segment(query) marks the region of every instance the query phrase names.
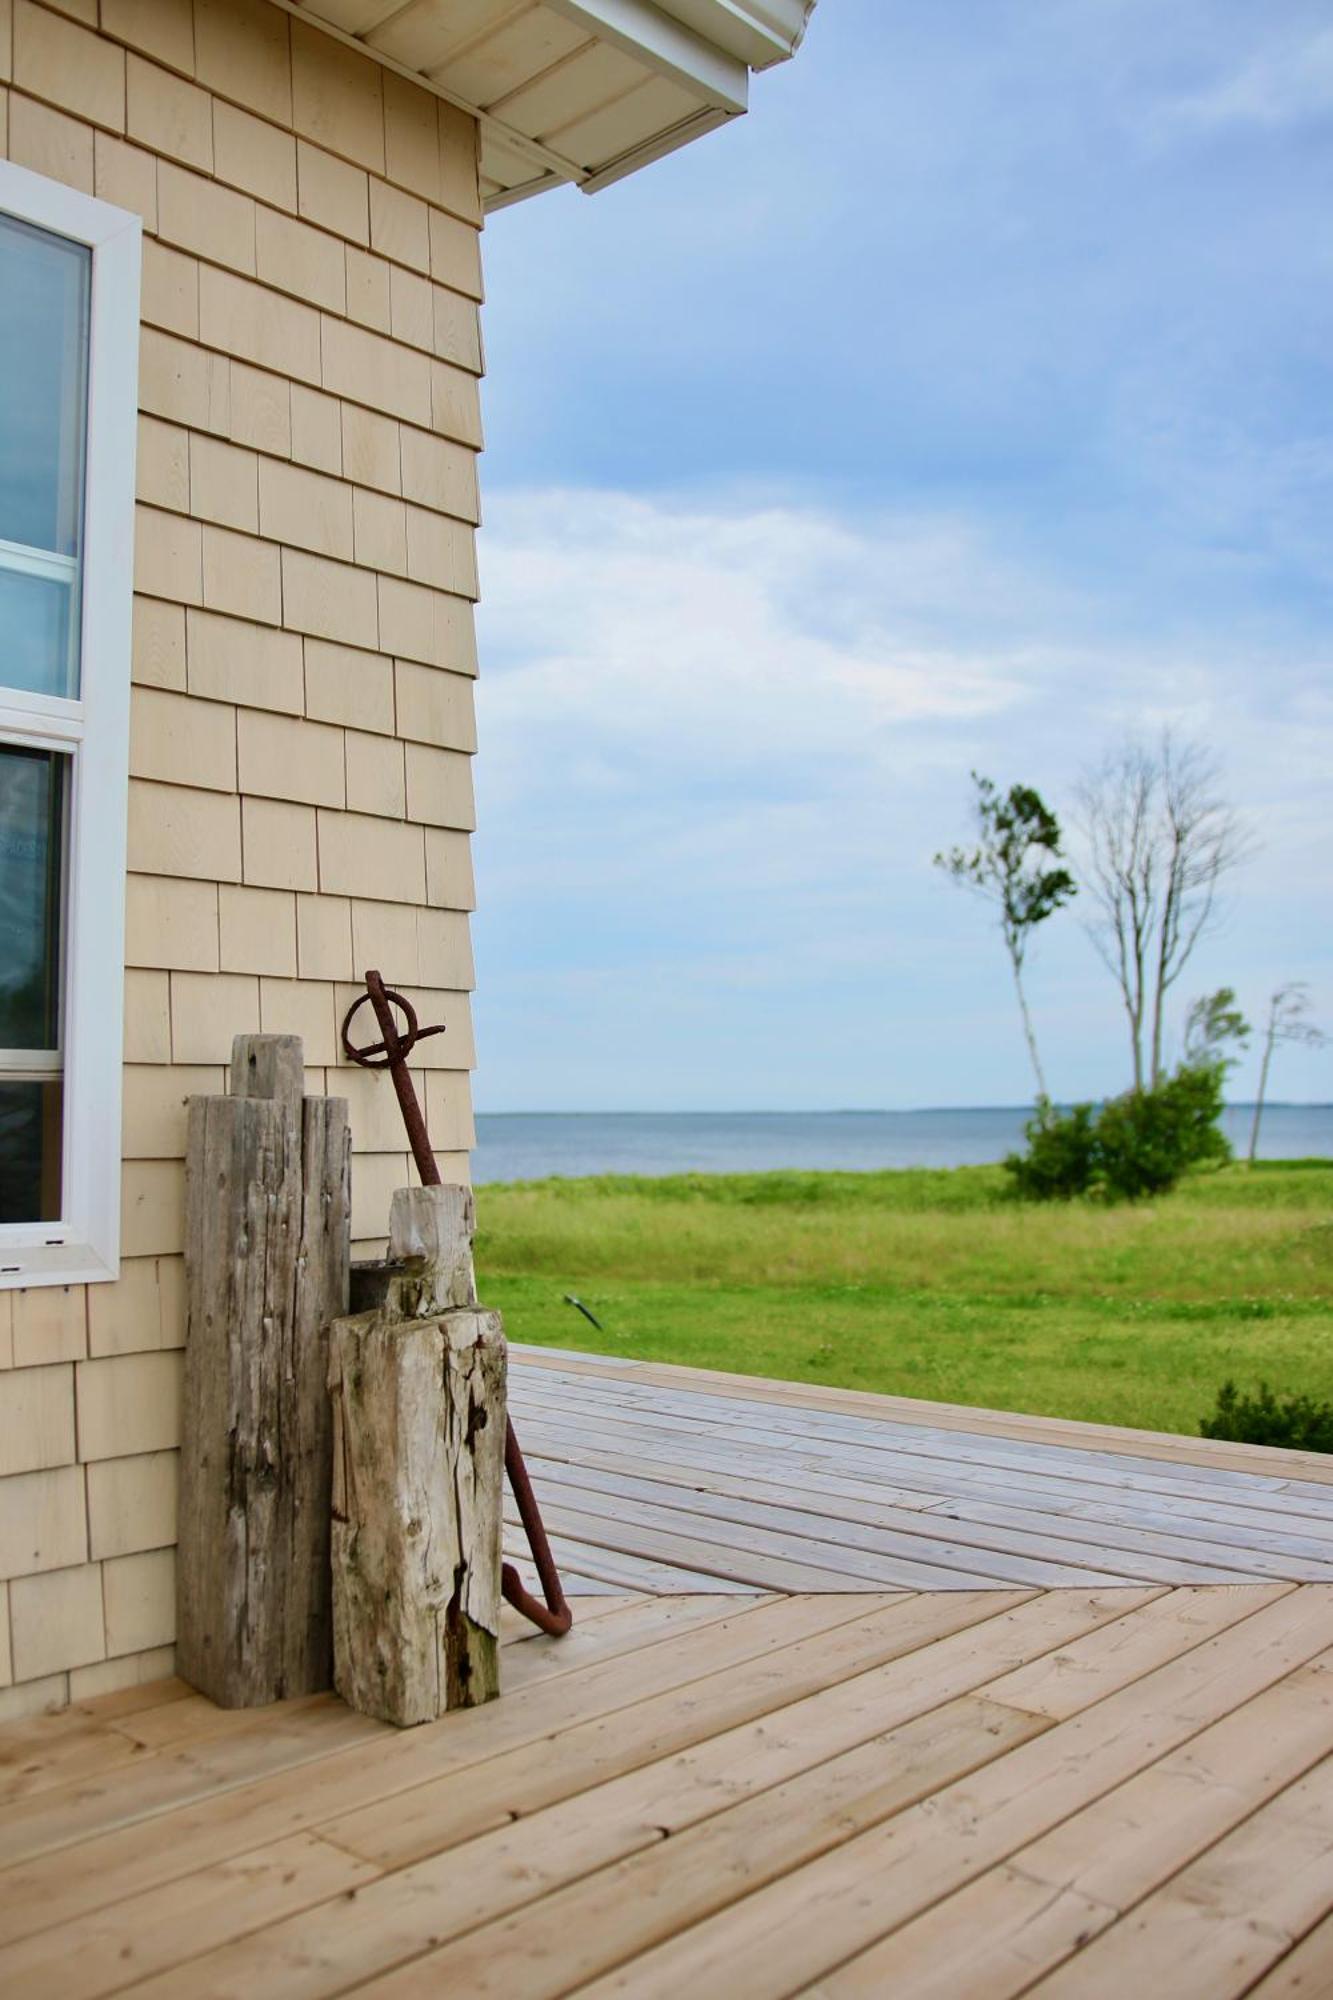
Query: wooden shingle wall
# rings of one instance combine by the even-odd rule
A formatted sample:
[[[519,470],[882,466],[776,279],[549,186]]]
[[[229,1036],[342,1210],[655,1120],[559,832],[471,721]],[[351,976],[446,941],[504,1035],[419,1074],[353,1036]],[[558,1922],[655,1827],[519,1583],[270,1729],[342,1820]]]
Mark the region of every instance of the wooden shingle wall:
[[[422,1083],[445,1178],[466,1178],[471,1132],[470,944],[476,483],[480,275],[475,123],[263,0],[0,0],[0,156],[140,214],[145,225],[127,935],[123,1278],[110,1286],[0,1293],[0,1719],[169,1671],[182,1309],[184,1098],[221,1088],[233,1033],[259,1029],[303,1035],[311,1088],[350,1097],[354,1137],[354,1235],[370,1246],[386,1227],[389,1192],[413,1177],[390,1086],[339,1061],[338,1024],[365,967],[375,965],[448,1033],[424,1046]]]

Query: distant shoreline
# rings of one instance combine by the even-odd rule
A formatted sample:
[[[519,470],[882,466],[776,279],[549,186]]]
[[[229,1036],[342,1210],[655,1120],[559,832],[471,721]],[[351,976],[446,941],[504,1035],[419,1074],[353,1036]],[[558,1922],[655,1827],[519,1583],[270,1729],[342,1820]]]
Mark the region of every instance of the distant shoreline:
[[[621,1174],[652,1177],[684,1173],[845,1172],[994,1165],[1024,1145],[1024,1130],[1033,1115],[1031,1106],[988,1106],[887,1111],[477,1113],[473,1171],[478,1183]],[[1300,1105],[1284,1102],[1265,1106],[1259,1157],[1292,1159],[1333,1155],[1333,1105]],[[1247,1152],[1253,1106],[1242,1101],[1227,1107],[1223,1126],[1236,1154]]]
[[[490,1119],[760,1119],[920,1117],[975,1115],[1007,1115],[1027,1117],[1034,1108],[1031,1103],[1007,1104],[892,1107],[822,1107],[814,1109],[775,1109],[677,1110],[642,1108],[611,1110],[491,1110],[474,1106],[475,1116]],[[1267,1099],[1263,1111],[1333,1112],[1333,1100],[1299,1100]],[[1228,1112],[1254,1112],[1255,1100],[1227,1100]],[[1064,1100],[1057,1100],[1057,1108],[1069,1108]]]

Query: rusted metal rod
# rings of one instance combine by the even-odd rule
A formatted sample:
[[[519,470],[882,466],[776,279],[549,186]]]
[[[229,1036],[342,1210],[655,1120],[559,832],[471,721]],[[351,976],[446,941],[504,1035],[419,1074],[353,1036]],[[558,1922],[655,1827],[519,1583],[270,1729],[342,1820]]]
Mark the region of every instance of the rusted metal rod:
[[[416,1042],[445,1031],[442,1026],[420,1028],[414,1008],[401,994],[385,987],[378,970],[365,973],[366,996],[374,1011],[382,1040],[360,1049],[350,1039],[351,1023],[365,999],[358,999],[348,1010],[342,1025],[342,1046],[349,1059],[367,1068],[389,1068],[410,1145],[423,1187],[439,1185],[441,1180],[421,1106],[407,1064]],[[538,1573],[543,1599],[528,1592],[513,1564],[502,1564],[501,1585],[505,1600],[547,1634],[560,1637],[570,1629],[573,1621],[512,1421],[507,1419],[505,1454],[506,1471]],[[396,1004],[402,1011],[407,1026],[401,1034],[392,1011]]]
[[[558,1570],[550,1548],[543,1522],[512,1421],[507,1419],[505,1459],[506,1470],[537,1570],[544,1602],[525,1589],[515,1565],[502,1564],[501,1585],[505,1600],[547,1634],[560,1637],[571,1628],[574,1616],[565,1598]]]

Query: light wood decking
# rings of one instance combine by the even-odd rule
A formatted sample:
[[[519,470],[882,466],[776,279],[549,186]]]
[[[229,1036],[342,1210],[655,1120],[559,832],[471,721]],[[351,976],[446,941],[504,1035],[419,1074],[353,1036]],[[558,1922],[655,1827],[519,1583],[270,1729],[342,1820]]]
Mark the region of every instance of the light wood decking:
[[[0,1731],[0,1992],[78,2000],[109,1993],[281,2000],[346,1993],[523,2000],[565,1994],[776,2000],[783,1995],[1182,2000],[1333,1995],[1333,1584],[1258,1565],[1333,1565],[1333,1466],[1218,1447],[548,1354],[518,1360],[513,1399],[536,1480],[581,1596],[568,1640],[510,1631],[501,1702],[402,1735],[349,1714],[333,1697],[227,1714],[168,1682]]]

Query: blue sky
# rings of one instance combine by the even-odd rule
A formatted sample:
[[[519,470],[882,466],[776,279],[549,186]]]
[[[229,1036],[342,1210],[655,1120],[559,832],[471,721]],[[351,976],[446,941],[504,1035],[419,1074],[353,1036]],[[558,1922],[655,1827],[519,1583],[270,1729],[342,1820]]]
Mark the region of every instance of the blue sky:
[[[1130,731],[1170,726],[1211,746],[1256,842],[1181,997],[1232,982],[1253,1013],[1279,982],[1303,978],[1333,1029],[1333,941],[1327,811],[1333,744],[1333,31],[1325,6],[1297,0],[1061,0],[822,0],[796,62],[754,80],[751,116],[590,200],[568,189],[500,214],[489,224],[478,860],[479,1108],[816,1108],[1024,1102],[1031,1088],[1002,948],[982,909],[934,874],[929,857],[965,832],[969,768],[1037,785],[1063,809],[1082,769]],[[1118,1002],[1073,906],[1038,941],[1029,983],[1051,1085],[1057,1096],[1102,1095],[1129,1080]],[[1333,1056],[1287,1051],[1273,1077],[1276,1096],[1333,1099]]]

